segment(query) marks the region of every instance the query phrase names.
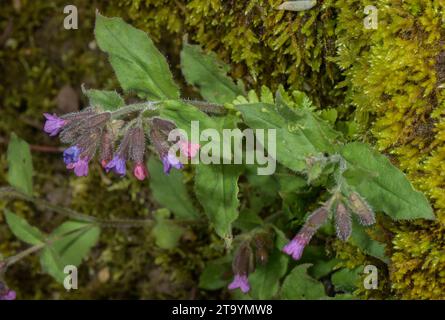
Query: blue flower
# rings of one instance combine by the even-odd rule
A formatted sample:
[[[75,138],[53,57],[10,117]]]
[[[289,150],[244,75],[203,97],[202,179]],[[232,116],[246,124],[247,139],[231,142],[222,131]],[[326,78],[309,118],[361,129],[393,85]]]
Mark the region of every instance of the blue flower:
[[[108,173],[112,168],[115,173],[120,175],[123,176],[126,174],[126,162],[124,158],[118,155],[115,155],[111,161],[105,166],[105,169]]]
[[[74,146],[70,147],[63,152],[63,158],[66,165],[68,165],[76,162],[79,160],[80,150],[77,146]]]

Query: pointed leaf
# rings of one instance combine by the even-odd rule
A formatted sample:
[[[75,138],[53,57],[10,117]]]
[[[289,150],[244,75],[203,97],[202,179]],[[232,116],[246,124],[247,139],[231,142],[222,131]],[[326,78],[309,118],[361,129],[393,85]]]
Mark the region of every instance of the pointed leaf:
[[[110,61],[117,76],[122,88],[126,91],[135,91],[141,98],[160,99],[175,99],[179,98],[179,90],[174,82],[167,62],[163,55],[160,53],[146,33],[133,27],[125,22],[120,18],[107,18],[97,13],[96,18],[95,34],[98,45],[104,52],[108,53]]]
[[[355,187],[361,196],[363,196],[375,211],[382,211],[395,220],[424,218],[425,219],[435,219],[431,206],[425,196],[421,193],[415,190],[405,175],[399,169],[392,165],[386,157],[370,149],[370,147],[361,143],[349,143],[341,151],[342,155],[347,162],[348,169],[344,175],[349,184]],[[363,170],[371,174],[364,179],[359,178],[363,176]]]
[[[241,173],[241,167],[234,165],[201,165],[197,166],[195,181],[195,185],[196,195],[213,225],[218,235],[229,241],[232,237],[232,223],[238,218],[238,207],[239,203],[238,196],[238,179]]]
[[[84,90],[84,94],[88,97],[90,105],[95,107],[98,106],[102,107],[105,111],[113,111],[125,105],[124,99],[115,91],[99,90],[92,89],[88,90]]]
[[[218,59],[214,53],[205,54],[199,46],[185,43],[181,52],[181,65],[182,71],[188,83],[199,88],[202,96],[207,101],[221,104],[231,102],[239,95],[243,95],[244,93],[243,89],[238,86],[226,75],[229,70],[229,66],[218,60]]]
[[[302,264],[295,267],[286,278],[283,283],[281,291],[281,295],[283,299],[317,299],[326,298],[325,290],[323,284],[314,279],[307,274],[307,270],[312,264]]]
[[[6,209],[5,208],[5,213],[6,221],[13,234],[19,239],[31,245],[35,245],[43,243],[45,240],[45,236],[40,230],[35,227],[31,226],[25,219],[20,217]]]

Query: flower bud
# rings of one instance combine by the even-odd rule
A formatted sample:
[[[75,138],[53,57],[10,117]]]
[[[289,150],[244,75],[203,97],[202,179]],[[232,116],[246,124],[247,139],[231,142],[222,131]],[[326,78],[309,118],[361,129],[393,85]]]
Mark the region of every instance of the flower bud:
[[[102,167],[104,167],[110,162],[113,157],[113,142],[114,138],[112,132],[109,130],[107,130],[103,133],[100,146],[100,160]]]
[[[129,136],[129,155],[130,159],[137,163],[142,163],[143,161],[145,150],[145,137],[144,132],[142,127],[138,126],[130,129]]]
[[[349,195],[349,202],[348,204],[354,214],[356,214],[359,220],[360,224],[367,226],[371,225],[375,223],[375,215],[373,211],[367,203],[358,193],[354,192]]]
[[[258,234],[254,236],[255,253],[256,259],[259,263],[263,265],[267,264],[269,256],[269,250],[270,250],[272,246],[272,242],[268,233],[264,232]]]
[[[344,204],[341,201],[337,203],[335,210],[335,222],[337,237],[344,241],[345,241],[350,237],[352,230],[352,222],[350,214],[348,210]]]

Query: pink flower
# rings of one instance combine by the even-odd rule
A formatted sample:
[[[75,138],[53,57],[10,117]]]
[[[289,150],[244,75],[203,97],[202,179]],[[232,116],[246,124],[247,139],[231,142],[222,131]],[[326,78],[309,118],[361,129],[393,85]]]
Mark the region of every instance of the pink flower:
[[[77,161],[78,162],[71,163],[67,165],[67,169],[71,170],[74,169],[74,172],[78,177],[83,176],[87,176],[89,171],[88,164],[89,160],[86,158],[82,158]]]
[[[143,163],[137,163],[135,167],[133,172],[135,177],[139,180],[144,180],[145,178],[149,176],[148,170],[147,169]]]
[[[44,131],[50,135],[50,136],[54,136],[57,135],[66,123],[67,121],[60,118],[54,114],[55,115],[47,114],[49,113],[44,113],[44,117],[46,118],[46,121],[44,125]]]
[[[295,260],[299,260],[301,257],[303,253],[305,247],[308,243],[310,239],[306,239],[305,237],[300,234],[297,234],[290,242],[283,247],[283,252],[291,256]]]
[[[239,288],[244,293],[246,293],[250,291],[250,286],[248,280],[247,275],[236,274],[233,281],[228,285],[228,289],[233,290]]]
[[[178,142],[182,154],[189,158],[194,158],[197,154],[200,148],[200,145],[196,143],[193,143],[189,141],[185,140],[182,140]]]

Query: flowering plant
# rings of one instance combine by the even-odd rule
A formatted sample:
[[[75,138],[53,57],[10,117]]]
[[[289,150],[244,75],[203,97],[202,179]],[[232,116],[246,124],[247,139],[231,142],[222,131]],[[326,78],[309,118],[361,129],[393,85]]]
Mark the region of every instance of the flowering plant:
[[[338,261],[327,257],[323,246],[336,236],[342,241],[346,241],[382,263],[387,263],[384,244],[372,239],[366,230],[384,216],[394,219],[434,219],[432,210],[425,197],[414,189],[401,171],[394,167],[387,158],[360,141],[348,142],[348,136],[335,128],[335,122],[313,106],[304,93],[296,91],[288,93],[282,86],[273,94],[269,88],[263,86],[259,94],[252,90],[246,93],[244,84],[240,81],[235,82],[227,75],[229,68],[211,53],[205,53],[197,46],[185,43],[181,53],[181,68],[187,83],[198,88],[203,101],[182,98],[165,59],[145,33],[132,27],[119,18],[108,18],[98,14],[95,28],[96,42],[108,56],[124,93],[139,102],[129,104],[115,91],[106,91],[82,88],[91,106],[79,112],[59,115],[45,113],[44,131],[67,145],[62,158],[66,167],[79,177],[88,176],[92,161],[98,161],[105,171],[124,177],[130,164],[135,178],[139,180],[149,179],[155,199],[175,216],[171,219],[161,211],[152,219],[137,221],[101,220],[63,208],[50,208],[71,218],[48,235],[30,225],[22,218],[9,211],[5,211],[6,220],[15,236],[32,246],[25,251],[1,261],[0,278],[17,261],[32,253],[39,252],[43,269],[60,282],[64,281],[64,266],[79,264],[99,238],[101,227],[121,223],[154,224],[153,233],[159,246],[166,249],[176,246],[183,231],[182,222],[193,223],[205,217],[225,245],[227,256],[210,262],[202,274],[200,286],[205,289],[227,287],[259,299],[280,298],[290,299],[339,297],[354,290],[341,290],[343,282],[337,280],[338,290],[328,291],[319,280],[344,274],[347,269],[338,267]],[[13,135],[8,151],[10,187],[0,188],[0,196],[31,201],[49,207],[47,203],[32,196],[32,170],[29,148],[25,142]],[[278,163],[274,174],[258,175],[261,162],[230,164],[240,145],[232,145],[221,154],[218,150],[225,146],[224,129],[238,130],[247,128],[255,129],[255,144],[241,153],[243,160],[265,146],[268,158]],[[184,178],[179,170],[185,170],[193,176],[194,195],[190,195],[184,185]],[[189,139],[193,120],[205,129],[198,140]],[[16,295],[0,281],[0,299],[13,299]],[[231,260],[233,278],[229,281],[223,277],[227,259]],[[262,130],[271,130],[267,143],[258,143]],[[191,202],[195,197],[201,208]],[[290,241],[286,237],[297,231]]]

